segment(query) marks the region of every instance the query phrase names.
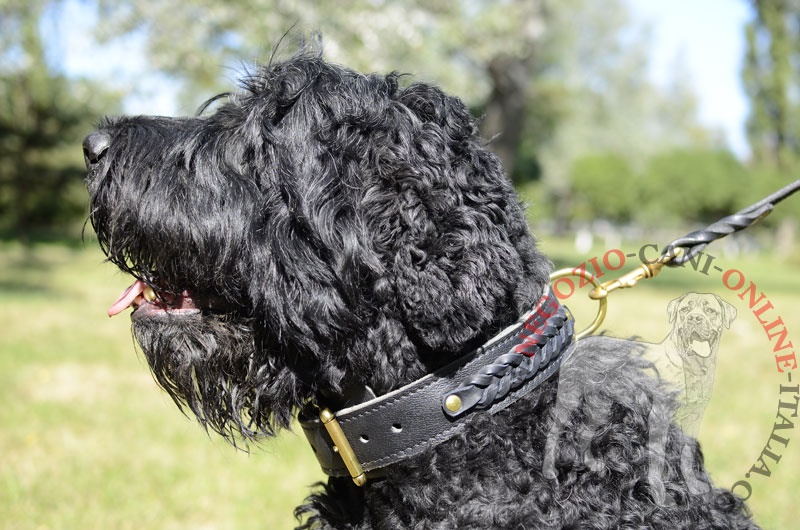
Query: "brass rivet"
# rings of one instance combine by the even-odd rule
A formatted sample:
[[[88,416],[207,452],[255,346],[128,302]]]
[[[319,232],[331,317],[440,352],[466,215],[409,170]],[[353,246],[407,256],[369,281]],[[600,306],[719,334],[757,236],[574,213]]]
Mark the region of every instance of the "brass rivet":
[[[457,412],[461,408],[462,402],[461,398],[458,395],[452,394],[446,398],[445,402],[445,406],[449,411],[453,412]]]
[[[143,291],[143,297],[144,297],[146,301],[150,302],[156,299],[156,294],[153,288],[149,286],[147,286]]]

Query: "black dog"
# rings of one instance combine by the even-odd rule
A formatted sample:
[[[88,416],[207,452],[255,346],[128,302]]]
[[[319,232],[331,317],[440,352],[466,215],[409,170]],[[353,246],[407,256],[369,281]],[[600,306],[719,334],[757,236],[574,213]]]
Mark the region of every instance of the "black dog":
[[[464,104],[421,82],[401,87],[399,75],[364,75],[324,62],[317,53],[305,52],[259,69],[211,115],[188,118],[136,117],[108,119],[84,141],[93,226],[107,258],[138,280],[110,309],[112,315],[134,305],[133,330],[159,383],[205,425],[234,441],[271,435],[289,426],[298,410],[345,409],[330,415],[302,420],[330,480],[296,510],[306,528],[610,528],[755,528],[739,498],[710,484],[698,445],[670,421],[675,402],[667,391],[641,371],[647,365],[627,342],[595,337],[570,344],[571,323],[547,292],[549,265],[529,234],[521,206],[497,159],[486,149]],[[360,451],[382,450],[404,436],[413,441],[387,457],[368,462]],[[371,413],[376,429],[356,438],[346,430]],[[355,454],[356,463],[347,478],[342,461]],[[526,322],[506,331],[527,311]]]

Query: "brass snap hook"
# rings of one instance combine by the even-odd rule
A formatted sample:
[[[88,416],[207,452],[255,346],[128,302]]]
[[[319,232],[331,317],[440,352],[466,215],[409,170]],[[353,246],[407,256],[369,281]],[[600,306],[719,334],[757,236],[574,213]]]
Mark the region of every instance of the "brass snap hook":
[[[553,285],[554,294],[558,295],[555,289],[555,282],[560,279],[571,276],[575,276],[580,277],[591,283],[594,288],[593,292],[603,290],[603,286],[596,277],[583,268],[575,268],[573,269],[561,269],[553,272],[550,276],[550,280]],[[593,322],[585,329],[575,335],[577,341],[591,334],[598,329],[606,317],[608,301],[606,296],[597,298],[599,304],[597,314]]]
[[[595,288],[589,294],[590,299],[601,300],[607,298],[610,293],[617,289],[624,288],[630,288],[636,286],[640,280],[652,278],[658,275],[662,268],[672,260],[683,256],[684,252],[683,248],[678,247],[673,249],[668,253],[657,260],[652,262],[645,262],[626,274],[614,280],[602,284],[598,287],[595,283]]]

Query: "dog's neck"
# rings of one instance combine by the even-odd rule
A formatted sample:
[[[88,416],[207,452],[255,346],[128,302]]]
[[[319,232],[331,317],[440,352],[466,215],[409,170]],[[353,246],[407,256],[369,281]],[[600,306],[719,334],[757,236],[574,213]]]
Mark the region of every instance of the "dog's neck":
[[[327,397],[323,394],[321,402],[301,413],[301,425],[324,471],[333,477],[349,474],[358,485],[363,485],[369,479],[381,476],[387,467],[417,455],[427,448],[445,442],[462,431],[475,415],[499,412],[531,392],[555,373],[571,349],[573,333],[572,322],[565,308],[548,292],[540,298],[536,306],[518,321],[475,350],[432,373],[379,398],[366,386],[353,386],[345,393]],[[345,406],[336,412],[328,408],[336,401]]]
[[[356,369],[345,370],[345,379],[318,388],[313,401],[317,403],[324,403],[333,410],[357,405],[388,393],[423,377],[472,352],[481,347],[499,333],[513,325],[529,313],[549,290],[548,285],[538,285],[538,275],[530,278],[535,288],[526,293],[521,289],[507,304],[496,309],[494,317],[479,330],[467,339],[444,350],[432,349],[420,339],[415,338],[410,326],[405,326],[402,332],[406,337],[406,342],[413,347],[413,355],[404,355],[406,364],[401,371],[402,375],[387,384],[385,378]],[[377,325],[363,331],[357,342],[361,346],[369,341],[366,337],[375,332]]]

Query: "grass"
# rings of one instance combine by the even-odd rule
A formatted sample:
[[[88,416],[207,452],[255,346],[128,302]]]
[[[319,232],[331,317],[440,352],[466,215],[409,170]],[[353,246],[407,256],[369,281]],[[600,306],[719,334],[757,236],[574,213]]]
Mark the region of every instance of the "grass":
[[[293,527],[292,508],[302,500],[309,485],[323,478],[301,434],[288,434],[247,454],[233,449],[217,437],[206,437],[194,421],[182,416],[171,401],[157,389],[141,356],[135,354],[127,317],[108,319],[103,312],[130,281],[103,262],[100,251],[72,249],[61,246],[39,246],[29,250],[8,244],[0,247],[0,404],[0,529],[236,529]]]
[[[58,245],[41,245],[27,248],[3,242],[0,246],[0,487],[0,529],[223,529],[286,528],[294,525],[292,510],[305,496],[309,485],[323,478],[301,434],[287,433],[247,454],[235,450],[215,436],[207,437],[194,421],[184,417],[153,382],[143,358],[135,353],[126,317],[106,318],[104,311],[129,282],[88,243],[88,249]],[[729,486],[743,478],[770,436],[778,399],[778,376],[767,339],[746,306],[716,279],[691,271],[671,270],[637,288],[613,295],[605,328],[615,335],[658,341],[669,331],[665,308],[671,299],[691,290],[715,292],[739,308],[739,316],[723,341],[724,354],[718,361],[714,395],[700,432],[708,466],[719,484]],[[751,506],[764,528],[790,528],[796,524],[795,492],[799,490],[800,434],[794,429],[782,433],[792,439],[777,465],[768,460],[773,476],[752,478]],[[773,257],[749,257],[722,264],[739,268],[768,295],[796,341],[800,341],[800,280],[797,261],[789,266]],[[579,261],[568,241],[543,239],[544,250],[560,265],[571,266]],[[594,310],[587,298],[567,300],[579,323],[586,322]]]

